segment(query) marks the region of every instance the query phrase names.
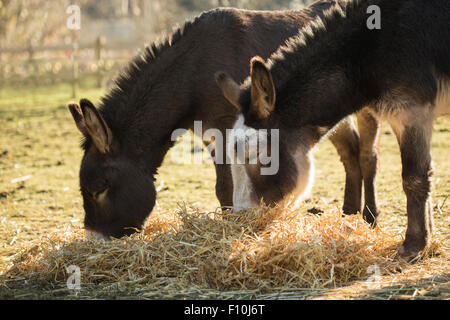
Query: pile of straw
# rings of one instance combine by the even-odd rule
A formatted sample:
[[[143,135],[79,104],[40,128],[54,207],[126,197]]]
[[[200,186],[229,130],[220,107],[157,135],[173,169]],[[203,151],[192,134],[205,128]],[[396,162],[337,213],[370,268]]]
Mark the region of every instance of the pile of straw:
[[[184,209],[170,215],[156,216],[150,218],[144,231],[140,234],[108,243],[96,241],[86,241],[82,230],[67,229],[52,235],[23,250],[17,257],[13,265],[6,274],[11,277],[24,277],[50,281],[67,281],[67,267],[74,265],[81,269],[82,282],[92,284],[116,284],[180,290],[190,287],[219,290],[257,290],[261,292],[274,292],[282,288],[321,288],[344,284],[352,280],[369,278],[369,266],[377,265],[384,271],[400,265],[394,256],[401,240],[383,232],[378,228],[373,230],[358,216],[344,216],[337,210],[332,210],[319,216],[294,211],[284,208],[259,208],[242,214],[220,213],[201,214],[188,212]]]

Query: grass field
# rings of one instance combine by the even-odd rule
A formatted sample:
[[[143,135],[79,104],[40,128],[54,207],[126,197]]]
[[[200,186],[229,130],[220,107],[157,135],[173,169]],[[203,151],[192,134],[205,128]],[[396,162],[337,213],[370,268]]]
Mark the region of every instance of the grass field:
[[[19,89],[5,88],[0,90],[0,274],[4,274],[14,262],[14,255],[24,246],[66,226],[82,228],[83,216],[82,201],[79,193],[78,172],[82,154],[79,145],[81,138],[66,107],[66,103],[71,99],[69,86],[61,85],[52,87]],[[448,260],[450,244],[450,137],[449,133],[450,119],[440,119],[435,126],[432,149],[435,163],[435,189],[433,194],[435,207],[435,238],[441,242],[440,256],[430,258],[398,273],[384,276],[382,289],[373,291],[363,290],[359,278],[343,287],[314,290],[306,288],[291,292],[280,293],[279,298],[359,298],[382,299],[394,298],[415,299],[450,298],[450,264]],[[203,212],[214,212],[219,205],[215,197],[215,176],[212,164],[196,165],[174,164],[169,155],[160,171],[156,185],[160,191],[153,215],[167,213],[184,204]],[[384,124],[381,142],[381,163],[377,183],[381,215],[380,224],[384,231],[403,236],[406,227],[405,200],[401,184],[400,157],[396,141],[390,129]],[[311,199],[305,203],[304,210],[340,207],[343,199],[344,173],[336,152],[328,141],[323,141],[315,151],[317,176]],[[54,299],[77,298],[64,288],[65,283],[43,283],[24,278],[13,279],[2,277],[0,281],[0,299]],[[131,288],[122,288],[115,291],[91,291],[83,296],[90,298],[145,298]],[[218,292],[211,290],[204,290],[189,298],[265,298],[252,292]],[[80,96],[97,101],[103,93],[99,90],[80,88]],[[154,296],[164,298],[164,289]],[[176,295],[172,298],[186,298]]]

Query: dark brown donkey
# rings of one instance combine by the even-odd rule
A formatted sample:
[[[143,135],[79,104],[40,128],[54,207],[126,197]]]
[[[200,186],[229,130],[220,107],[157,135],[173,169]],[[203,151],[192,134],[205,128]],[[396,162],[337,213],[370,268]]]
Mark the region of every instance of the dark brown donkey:
[[[278,175],[262,177],[258,171],[246,165],[250,188],[260,189],[267,185],[280,189],[280,183],[284,183],[285,191],[299,187],[295,180],[299,176],[308,176],[308,152],[328,131],[344,118],[366,106],[385,118],[391,125],[398,139],[401,151],[403,170],[403,185],[407,200],[408,223],[405,240],[398,253],[406,257],[415,256],[431,242],[433,225],[431,195],[431,178],[432,172],[430,148],[433,121],[438,116],[450,113],[450,2],[446,0],[363,0],[349,2],[343,11],[338,5],[325,14],[325,18],[309,25],[270,58],[268,65],[260,58],[254,58],[251,63],[251,75],[241,88],[227,74],[217,73],[217,80],[225,96],[243,113],[235,126],[258,129],[280,129],[280,170]],[[367,22],[373,9],[381,11],[381,29],[368,28]],[[303,165],[295,167],[291,163],[300,161]],[[291,181],[287,188],[285,181]]]
[[[218,70],[225,70],[240,82],[249,74],[245,70],[250,58],[257,55],[267,58],[287,39],[297,33],[299,29],[332,5],[334,1],[317,2],[303,11],[262,12],[228,9],[219,9],[205,13],[176,32],[162,45],[149,47],[130,64],[126,73],[118,78],[116,88],[103,99],[98,109],[89,100],[82,100],[79,104],[73,103],[69,106],[78,128],[86,138],[83,147],[85,152],[80,171],[80,182],[85,212],[85,228],[94,235],[106,238],[130,235],[142,226],[154,207],[156,195],[154,179],[165,155],[174,143],[171,139],[172,133],[178,128],[192,129],[195,120],[201,120],[205,131],[212,128],[219,129],[225,135],[225,130],[233,127],[237,114],[222,95],[215,82],[214,75]],[[361,174],[358,158],[358,137],[353,127],[348,123],[332,137],[347,171],[347,186],[344,206],[347,213],[355,213],[360,210],[361,194]],[[232,207],[232,186],[230,166],[216,164],[217,179],[216,194],[223,207]]]

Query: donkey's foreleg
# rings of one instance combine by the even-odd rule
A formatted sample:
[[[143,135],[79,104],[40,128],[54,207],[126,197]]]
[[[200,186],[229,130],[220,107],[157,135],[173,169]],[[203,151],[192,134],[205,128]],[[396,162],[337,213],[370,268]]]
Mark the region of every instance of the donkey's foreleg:
[[[215,185],[216,196],[219,201],[221,206],[224,211],[233,207],[233,183],[231,170],[231,166],[227,164],[225,156],[225,152],[226,148],[224,139],[212,139],[208,141],[204,141],[205,146],[207,147],[214,162],[216,173],[216,187]],[[220,132],[224,132],[224,130]]]
[[[377,198],[375,182],[378,166],[378,148],[380,133],[380,126],[377,118],[368,108],[364,108],[357,115],[358,128],[360,140],[360,154],[359,158],[364,184],[364,192],[365,202],[363,212],[364,219],[374,227],[379,213],[377,207]]]
[[[399,142],[402,159],[402,170],[403,186],[407,199],[407,208],[408,222],[404,244],[399,249],[399,254],[404,257],[414,257],[430,243],[432,238],[433,225],[431,192],[432,186],[431,180],[432,174],[432,165],[430,147],[432,131],[432,126],[434,117],[430,107],[423,107],[411,108],[400,112],[393,116],[389,120]]]
[[[233,207],[233,182],[231,173],[231,169],[230,165],[222,164],[224,165],[219,165],[215,165],[217,181],[216,182],[216,195],[221,205],[223,210],[229,209]]]
[[[344,200],[343,210],[345,214],[357,214],[361,209],[361,201],[362,177],[359,160],[359,139],[353,119],[350,117],[341,122],[334,132],[329,138],[335,147],[340,157],[345,169],[346,175],[346,180]]]

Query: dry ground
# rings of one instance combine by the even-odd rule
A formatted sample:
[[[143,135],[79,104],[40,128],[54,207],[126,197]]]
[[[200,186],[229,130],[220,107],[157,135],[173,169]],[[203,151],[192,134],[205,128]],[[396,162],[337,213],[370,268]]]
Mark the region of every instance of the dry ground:
[[[28,89],[0,89],[0,274],[5,273],[14,262],[14,255],[22,248],[54,231],[62,230],[66,226],[81,228],[83,219],[82,203],[78,189],[78,171],[82,154],[79,147],[80,137],[65,106],[70,99],[68,86],[62,85],[53,87]],[[305,288],[267,295],[253,291],[223,292],[211,290],[188,289],[184,292],[171,292],[162,288],[156,292],[130,288],[109,288],[92,287],[76,296],[65,289],[65,284],[58,282],[40,282],[23,277],[13,279],[0,277],[0,299],[15,299],[130,298],[197,298],[201,299],[214,298],[321,299],[420,299],[449,298],[450,290],[449,236],[450,232],[450,150],[449,119],[440,119],[435,126],[433,141],[433,156],[435,163],[435,188],[434,192],[436,237],[441,243],[440,255],[404,269],[400,272],[382,277],[382,286],[373,290],[364,285],[367,276],[341,287],[316,290]],[[203,212],[214,212],[218,206],[214,191],[215,177],[212,164],[197,165],[175,164],[169,155],[158,176],[158,202],[153,215],[164,214],[184,203]],[[403,235],[406,226],[405,199],[401,186],[400,157],[395,139],[390,129],[384,124],[381,142],[381,164],[377,182],[380,208],[382,214],[380,224],[384,231],[397,235]],[[304,209],[325,209],[342,206],[344,172],[334,149],[327,140],[320,144],[315,153],[316,157],[317,177],[311,200],[305,202]],[[81,95],[96,101],[103,94],[100,90],[82,89]]]

